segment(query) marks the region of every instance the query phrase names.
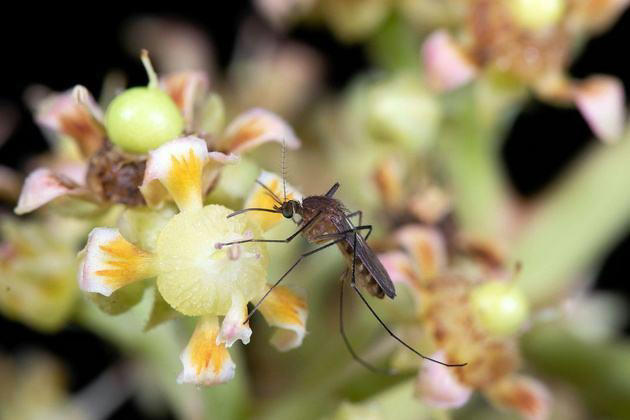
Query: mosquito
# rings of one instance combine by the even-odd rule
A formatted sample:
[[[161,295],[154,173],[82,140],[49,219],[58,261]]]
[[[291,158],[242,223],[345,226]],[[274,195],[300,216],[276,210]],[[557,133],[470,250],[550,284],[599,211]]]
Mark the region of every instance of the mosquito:
[[[423,355],[398,337],[375,312],[359,289],[359,285],[372,296],[382,299],[386,296],[393,300],[396,295],[395,288],[386,270],[376,255],[366,242],[372,231],[372,225],[362,225],[362,211],[349,212],[343,204],[333,196],[341,185],[337,182],[323,195],[308,196],[301,201],[286,199],[286,183],[283,176],[284,192],[284,200],[280,199],[272,190],[259,180],[255,180],[272,198],[276,204],[271,208],[247,208],[236,211],[226,217],[230,218],[251,211],[278,213],[286,218],[294,221],[298,226],[298,230],[285,239],[246,239],[216,244],[217,248],[251,242],[276,243],[288,243],[301,234],[310,243],[320,245],[316,248],[302,254],[284,274],[276,281],[251,310],[245,322],[248,321],[271,291],[276,287],[306,258],[332,246],[337,245],[346,259],[348,266],[341,280],[340,307],[340,332],[346,346],[354,359],[369,370],[382,371],[360,358],[351,346],[343,326],[343,294],[346,278],[350,276],[350,285],[380,324],[394,339],[421,358],[449,367],[463,367],[467,363],[449,364]],[[351,218],[358,216],[358,226],[352,223]],[[296,215],[300,216],[298,220],[294,219]]]

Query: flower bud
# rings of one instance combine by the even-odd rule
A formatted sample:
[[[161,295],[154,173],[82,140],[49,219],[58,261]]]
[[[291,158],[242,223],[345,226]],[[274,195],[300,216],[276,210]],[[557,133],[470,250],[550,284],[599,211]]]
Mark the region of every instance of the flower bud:
[[[487,329],[492,334],[503,336],[509,335],[515,333],[523,324],[527,320],[529,313],[529,305],[527,299],[521,290],[515,285],[499,281],[490,281],[477,286],[472,292],[470,298],[471,305],[481,325]]]
[[[566,0],[509,0],[509,6],[513,16],[519,24],[528,29],[535,30],[550,26],[556,24],[562,17],[566,8]]]

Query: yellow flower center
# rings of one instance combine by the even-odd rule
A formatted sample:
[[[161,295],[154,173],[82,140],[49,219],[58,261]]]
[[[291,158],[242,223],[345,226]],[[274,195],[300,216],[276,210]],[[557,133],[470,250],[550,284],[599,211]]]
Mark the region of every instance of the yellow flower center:
[[[204,208],[182,212],[173,217],[160,233],[157,242],[156,251],[159,272],[157,282],[160,293],[171,306],[183,314],[192,316],[203,315],[225,315],[230,308],[233,294],[238,293],[248,302],[263,292],[265,287],[268,263],[266,245],[259,243],[250,243],[228,246],[218,249],[215,245],[221,242],[227,242],[250,238],[260,238],[263,234],[258,226],[245,217],[226,218],[232,210],[219,205],[209,205]]]

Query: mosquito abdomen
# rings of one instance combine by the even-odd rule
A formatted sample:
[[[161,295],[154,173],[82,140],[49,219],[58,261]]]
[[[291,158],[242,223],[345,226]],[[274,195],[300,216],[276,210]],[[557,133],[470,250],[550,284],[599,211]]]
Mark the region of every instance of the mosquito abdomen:
[[[355,260],[355,277],[360,286],[362,287],[372,295],[380,299],[384,298],[385,294],[383,290],[370,273],[367,268],[358,257]],[[348,264],[351,271],[352,269],[353,249],[348,241],[341,241],[338,245]]]

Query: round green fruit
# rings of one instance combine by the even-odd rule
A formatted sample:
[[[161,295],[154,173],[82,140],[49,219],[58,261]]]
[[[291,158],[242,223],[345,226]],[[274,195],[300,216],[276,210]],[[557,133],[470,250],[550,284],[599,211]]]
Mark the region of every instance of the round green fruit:
[[[172,99],[164,92],[158,88],[144,87],[137,87],[126,90],[115,98],[108,106],[105,117],[105,126],[109,137],[112,142],[126,151],[136,153],[145,153],[178,136],[182,133],[184,126],[183,116]]]
[[[470,299],[472,307],[479,321],[487,331],[494,335],[505,336],[510,335],[518,331],[529,316],[529,305],[526,297],[520,289],[514,285],[505,282],[495,281],[489,281],[478,286],[472,291]]]

